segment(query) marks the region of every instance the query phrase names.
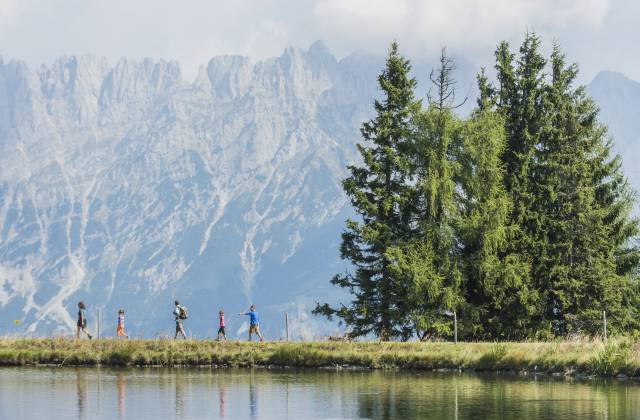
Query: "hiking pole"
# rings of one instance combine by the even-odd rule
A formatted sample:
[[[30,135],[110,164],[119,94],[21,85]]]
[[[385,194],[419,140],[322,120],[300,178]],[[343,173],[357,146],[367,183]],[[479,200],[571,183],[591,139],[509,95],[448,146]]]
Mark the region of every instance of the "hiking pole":
[[[606,311],[603,311],[603,315],[604,333],[604,338],[605,344],[607,341],[607,324]]]
[[[100,316],[101,312],[99,306],[97,309],[97,340],[100,340],[100,334],[101,320]]]

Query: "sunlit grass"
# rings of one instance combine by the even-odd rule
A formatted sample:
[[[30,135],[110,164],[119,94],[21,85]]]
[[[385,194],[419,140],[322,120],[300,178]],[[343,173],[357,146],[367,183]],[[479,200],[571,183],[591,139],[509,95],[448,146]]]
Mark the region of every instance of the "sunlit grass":
[[[614,376],[622,373],[632,377],[640,374],[640,344],[627,338],[612,339],[606,344],[599,339],[541,342],[462,343],[434,342],[425,343],[371,342],[278,342],[250,343],[234,341],[222,342],[207,340],[176,341],[168,340],[76,340],[64,338],[42,339],[0,338],[0,364],[13,366],[46,364],[62,366],[81,365],[142,366],[223,366],[242,367],[257,366],[324,367],[357,367],[379,369],[416,369],[420,370],[447,369],[576,373]]]

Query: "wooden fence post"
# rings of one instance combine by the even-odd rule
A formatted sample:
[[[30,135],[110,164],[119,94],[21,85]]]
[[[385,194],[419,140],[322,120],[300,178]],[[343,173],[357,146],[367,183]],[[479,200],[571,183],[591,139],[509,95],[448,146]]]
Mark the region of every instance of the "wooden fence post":
[[[285,312],[285,323],[286,339],[287,343],[289,340],[289,329],[288,314],[289,313]]]
[[[455,310],[453,314],[454,316],[454,343],[456,343],[456,345],[458,341],[457,326],[457,314]]]

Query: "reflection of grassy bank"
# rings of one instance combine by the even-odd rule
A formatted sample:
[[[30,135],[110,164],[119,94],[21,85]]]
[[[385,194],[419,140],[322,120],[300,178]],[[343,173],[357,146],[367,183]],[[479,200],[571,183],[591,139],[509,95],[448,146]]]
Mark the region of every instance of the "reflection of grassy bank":
[[[271,418],[275,419],[324,417],[329,418],[442,419],[597,419],[636,419],[640,398],[636,381],[582,380],[521,377],[510,375],[374,370],[357,372],[330,370],[291,369],[285,370],[254,369],[144,368],[27,368],[0,369],[1,418],[11,419],[24,418],[24,408],[35,404],[42,413],[57,412],[61,409],[71,410],[74,404],[67,404],[77,398],[77,418],[99,418],[101,413],[121,418]],[[68,417],[74,417],[71,411],[65,411]]]
[[[60,339],[24,339],[2,338],[0,342],[0,365],[31,365],[44,364],[67,365],[156,366],[199,366],[203,365],[244,366],[329,367],[339,365],[370,368],[427,369],[504,370],[577,373],[611,376],[623,373],[631,376],[640,375],[640,345],[625,339],[612,340],[606,345],[599,341],[569,341],[518,343],[340,343],[327,342],[307,343],[255,343],[200,341],[134,340],[126,341],[106,340],[96,341]]]

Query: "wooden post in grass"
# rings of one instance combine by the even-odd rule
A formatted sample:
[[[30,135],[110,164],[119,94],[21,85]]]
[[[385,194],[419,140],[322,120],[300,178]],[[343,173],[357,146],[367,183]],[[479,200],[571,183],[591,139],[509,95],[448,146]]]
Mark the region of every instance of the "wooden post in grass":
[[[603,316],[604,332],[604,336],[605,344],[607,341],[607,324],[606,311],[603,311]]]
[[[458,341],[457,326],[457,315],[456,311],[453,312],[454,320],[454,343],[458,344],[457,343]]]
[[[289,339],[289,327],[288,318],[288,314],[289,313],[285,312],[285,324],[286,340],[288,343]]]

